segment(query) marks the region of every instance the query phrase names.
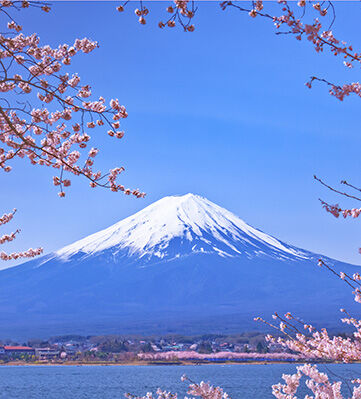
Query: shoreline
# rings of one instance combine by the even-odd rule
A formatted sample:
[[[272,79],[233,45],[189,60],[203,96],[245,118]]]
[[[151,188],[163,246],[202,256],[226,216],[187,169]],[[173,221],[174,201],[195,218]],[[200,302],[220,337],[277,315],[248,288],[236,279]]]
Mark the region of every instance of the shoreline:
[[[130,362],[57,362],[30,362],[12,361],[14,362],[2,363],[1,362],[0,367],[3,366],[190,366],[213,365],[264,365],[287,364],[293,364],[297,365],[306,363],[308,361],[295,361],[291,362],[285,361],[277,361],[279,362],[271,361],[267,362],[263,361],[235,362],[231,361],[227,362],[197,362],[185,361],[153,362],[136,362],[138,361]],[[318,364],[324,363],[327,364],[342,364],[342,362],[315,362]],[[354,362],[348,364],[357,364],[361,363],[361,362]]]

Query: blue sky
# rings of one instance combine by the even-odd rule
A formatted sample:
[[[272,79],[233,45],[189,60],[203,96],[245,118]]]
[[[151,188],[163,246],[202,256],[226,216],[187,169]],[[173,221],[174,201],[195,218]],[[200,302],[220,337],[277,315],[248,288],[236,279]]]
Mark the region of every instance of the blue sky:
[[[272,24],[259,18],[253,19],[234,10],[221,11],[217,2],[201,2],[195,19],[196,29],[194,33],[185,33],[180,29],[160,30],[156,23],[164,16],[167,3],[153,2],[146,26],[138,25],[133,4],[122,15],[114,10],[118,2],[55,2],[49,15],[28,9],[15,17],[23,23],[25,33],[39,32],[43,44],[72,43],[75,38],[89,37],[99,42],[101,47],[89,55],[78,55],[69,70],[78,72],[84,82],[91,83],[95,96],[102,95],[107,99],[118,97],[127,108],[129,116],[122,124],[126,134],[122,141],[114,141],[100,131],[94,133],[94,145],[103,148],[97,163],[105,170],[117,165],[125,165],[124,184],[147,191],[147,199],[135,199],[99,189],[91,190],[83,179],[74,179],[65,199],[60,199],[51,181],[53,171],[16,161],[10,174],[0,173],[0,201],[3,212],[18,207],[17,218],[2,231],[21,227],[22,233],[14,244],[3,247],[8,251],[42,245],[49,252],[108,226],[165,196],[192,192],[204,196],[238,215],[248,223],[291,244],[343,260],[361,264],[359,221],[337,220],[322,210],[318,201],[319,196],[331,202],[344,201],[313,181],[313,173],[336,185],[343,177],[360,186],[360,99],[350,97],[342,103],[328,95],[326,87],[318,84],[310,91],[304,85],[310,75],[315,75],[339,82],[358,80],[358,70],[346,70],[340,58],[315,52],[307,41],[299,42],[288,36],[275,36]],[[360,4],[343,2],[337,4],[337,17],[334,28],[335,34],[361,48],[360,38],[356,31],[360,16]]]

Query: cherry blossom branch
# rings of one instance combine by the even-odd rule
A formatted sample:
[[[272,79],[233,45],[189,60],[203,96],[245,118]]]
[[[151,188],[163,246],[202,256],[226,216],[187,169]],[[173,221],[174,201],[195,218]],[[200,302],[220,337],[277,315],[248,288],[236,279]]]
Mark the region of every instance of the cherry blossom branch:
[[[361,192],[361,189],[349,183],[345,180],[342,180],[340,183],[345,185],[358,191]]]
[[[175,0],[172,4],[167,7],[166,10],[170,15],[170,16],[165,22],[161,21],[158,24],[159,28],[167,27],[171,28],[175,27],[177,23],[182,27],[185,32],[192,32],[195,30],[195,26],[191,23],[197,11],[197,7],[195,7],[195,1],[183,0]],[[134,10],[135,14],[139,17],[138,22],[142,25],[146,24],[146,17],[149,13],[149,9],[144,6],[145,1],[139,1],[139,7]],[[129,1],[126,1],[116,7],[117,11],[122,12],[124,11],[126,6],[128,5]]]
[[[336,39],[331,30],[336,17],[335,8],[332,2],[309,2],[318,15],[311,23],[308,24],[301,21],[305,18],[307,2],[304,0],[298,1],[297,5],[303,10],[301,17],[296,17],[296,13],[290,5],[294,3],[284,0],[277,1],[281,7],[281,15],[276,16],[262,11],[264,7],[263,1],[258,1],[252,2],[252,7],[248,8],[241,6],[230,1],[225,1],[221,3],[221,7],[224,11],[227,7],[232,7],[242,12],[246,12],[252,17],[260,16],[272,21],[278,30],[284,26],[288,27],[286,31],[279,31],[275,34],[293,34],[298,41],[305,37],[313,44],[316,52],[321,52],[327,47],[333,55],[342,55],[344,65],[348,68],[352,68],[355,63],[361,63],[361,52],[354,52],[352,45],[348,45],[346,42]],[[334,84],[323,78],[312,76],[310,80],[305,85],[311,89],[313,81],[318,81],[324,83],[330,87],[329,93],[341,101],[347,96],[354,93],[361,98],[361,84],[358,82],[348,84],[338,85]],[[321,22],[318,17],[326,17],[330,8],[332,12],[332,20],[328,27],[324,30]],[[329,5],[324,7],[325,3]]]
[[[15,252],[8,254],[4,252],[0,252],[0,260],[8,261],[9,260],[15,260],[21,258],[31,258],[39,255],[43,252],[43,248],[39,248],[35,249],[31,248],[26,251],[20,252]],[[18,228],[15,232],[9,234],[5,234],[2,236],[0,236],[0,245],[6,243],[13,241],[20,232]],[[11,213],[3,214],[0,218],[0,226],[9,223],[13,218],[16,212],[15,208]]]
[[[146,194],[136,189],[129,189],[118,183],[118,177],[125,169],[121,166],[115,167],[104,173],[94,169],[94,161],[100,149],[94,148],[87,149],[91,137],[89,133],[91,129],[105,129],[108,137],[121,139],[124,135],[124,131],[120,130],[120,121],[128,116],[126,109],[117,99],[111,99],[108,107],[104,98],[91,99],[92,93],[90,85],[81,83],[80,77],[75,73],[70,74],[63,70],[70,66],[73,57],[80,53],[89,54],[98,47],[98,43],[87,38],[75,40],[73,45],[61,44],[56,49],[48,45],[41,45],[37,34],[28,35],[21,33],[23,29],[11,16],[11,10],[21,10],[31,7],[39,8],[46,13],[50,11],[49,4],[41,2],[0,0],[0,14],[7,23],[7,31],[0,33],[0,92],[4,94],[0,101],[0,169],[7,173],[12,170],[11,161],[17,158],[28,159],[32,165],[40,165],[56,169],[59,174],[53,177],[53,184],[60,188],[59,197],[65,197],[65,188],[72,184],[68,175],[81,176],[88,179],[91,187],[103,187],[115,192],[121,192],[141,198]],[[36,256],[42,253],[42,248],[8,254],[4,252],[0,253],[0,259],[7,260]],[[15,239],[20,230],[0,236],[0,244],[8,243]],[[0,218],[0,225],[9,222],[15,211]],[[21,97],[21,101],[16,100]]]
[[[323,52],[324,48],[328,48],[331,53],[335,55],[342,55],[344,64],[347,68],[352,68],[355,63],[361,63],[361,52],[355,52],[352,46],[343,41],[336,39],[331,30],[336,18],[336,14],[334,5],[331,1],[315,2],[306,2],[306,0],[301,0],[297,2],[298,9],[302,12],[296,17],[297,11],[293,9],[293,2],[289,2],[285,0],[277,0],[281,8],[279,15],[273,15],[264,11],[264,2],[260,0],[250,2],[250,6],[247,7],[231,1],[224,1],[219,4],[223,10],[231,7],[241,12],[246,13],[253,18],[258,16],[273,22],[277,30],[276,35],[282,35],[286,34],[294,35],[296,39],[300,41],[305,37],[308,41],[312,43],[316,52]],[[166,9],[172,16],[165,22],[159,22],[159,28],[176,26],[176,20],[185,31],[194,31],[194,25],[189,25],[195,14],[196,8],[193,1],[176,1]],[[311,89],[313,81],[317,81],[322,82],[330,86],[330,94],[343,101],[344,97],[353,93],[361,97],[361,84],[357,82],[341,85],[336,85],[323,78],[313,76],[305,85]],[[149,9],[144,6],[144,1],[139,1],[140,8],[135,9],[135,14],[139,17],[139,21],[142,25],[146,24],[145,16],[149,14]],[[310,23],[302,22],[306,15],[306,7],[309,3],[317,14]],[[328,23],[320,20],[331,14],[331,20],[326,28],[323,28],[323,24]],[[117,7],[118,11],[122,12],[130,1],[127,1]],[[191,11],[187,6],[191,3],[192,5]],[[287,28],[283,31],[279,30],[284,27]],[[188,21],[183,21],[186,16]]]
[[[222,388],[213,386],[208,382],[203,381],[198,384],[190,380],[185,374],[180,378],[183,382],[187,381],[190,383],[188,389],[187,393],[195,397],[199,397],[203,399],[231,399],[229,395],[225,392],[224,392]],[[166,391],[158,388],[156,392],[156,396],[153,395],[153,393],[149,392],[144,396],[137,396],[130,393],[125,394],[126,399],[177,399],[177,394]]]
[[[91,90],[89,85],[80,86],[80,79],[78,75],[58,74],[63,66],[71,65],[71,58],[79,52],[90,53],[99,45],[89,39],[75,40],[74,46],[62,45],[57,49],[53,49],[49,46],[39,46],[39,39],[36,35],[26,36],[20,34],[13,36],[0,35],[0,53],[2,73],[0,69],[0,91],[5,93],[12,91],[19,95],[30,95],[30,105],[34,100],[33,91],[40,102],[48,104],[56,100],[60,106],[58,110],[51,112],[44,106],[27,110],[25,105],[20,109],[5,98],[8,107],[0,106],[0,139],[10,150],[0,147],[0,167],[6,172],[11,171],[11,166],[6,164],[15,157],[28,157],[32,164],[50,166],[61,171],[61,178],[53,177],[53,183],[61,188],[60,196],[65,197],[64,187],[70,186],[70,179],[62,179],[65,171],[77,176],[81,175],[89,179],[91,187],[104,187],[116,192],[121,190],[126,194],[132,194],[139,198],[145,195],[137,189],[131,190],[115,182],[118,176],[125,167],[116,167],[105,174],[93,170],[94,159],[100,150],[93,148],[89,151],[82,167],[78,163],[83,153],[71,149],[75,144],[81,149],[85,149],[91,137],[85,130],[107,125],[109,136],[119,138],[124,137],[124,132],[118,130],[120,126],[119,120],[128,116],[124,106],[120,105],[117,99],[110,100],[110,108],[105,107],[105,100],[101,97],[96,101],[84,101],[91,96]],[[68,130],[66,122],[74,118],[78,112],[81,120],[72,126],[73,134]],[[24,78],[18,73],[13,74],[9,71],[15,66],[26,71],[28,77]],[[8,28],[20,32],[23,28],[11,20],[8,24]],[[10,2],[3,2],[3,7],[11,7],[15,5]],[[106,175],[107,183],[99,182]],[[70,90],[74,91],[72,95],[64,94]],[[6,11],[5,15],[10,17]]]
[[[0,226],[10,222],[13,218],[17,210],[15,209],[13,209],[13,211],[9,213],[5,214],[3,214],[0,218]]]

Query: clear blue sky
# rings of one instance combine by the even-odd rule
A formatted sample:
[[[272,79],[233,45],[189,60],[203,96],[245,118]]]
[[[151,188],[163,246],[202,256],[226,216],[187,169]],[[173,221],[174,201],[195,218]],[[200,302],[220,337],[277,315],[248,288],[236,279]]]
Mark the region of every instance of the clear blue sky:
[[[291,244],[343,260],[361,264],[358,248],[361,244],[359,221],[337,220],[322,210],[318,201],[319,196],[334,203],[340,199],[312,180],[315,173],[335,184],[345,177],[360,187],[360,115],[361,99],[351,98],[342,103],[328,95],[326,87],[317,84],[311,91],[303,85],[311,75],[326,77],[337,82],[358,80],[359,70],[347,70],[342,65],[342,60],[333,56],[317,54],[308,42],[299,42],[289,36],[275,36],[272,24],[259,18],[253,19],[234,10],[221,11],[217,2],[202,2],[195,20],[196,32],[187,35],[179,29],[161,30],[156,25],[164,14],[165,3],[153,3],[146,27],[138,25],[132,6],[123,14],[115,12],[116,2],[55,2],[49,15],[32,10],[20,12],[16,19],[23,22],[25,33],[38,32],[44,44],[72,43],[75,38],[86,36],[99,41],[101,47],[89,55],[79,55],[70,69],[79,73],[83,82],[90,82],[96,95],[102,95],[106,98],[118,97],[130,113],[123,125],[126,135],[122,141],[115,141],[98,131],[93,144],[103,147],[97,161],[104,170],[116,165],[125,165],[124,184],[147,191],[147,199],[135,199],[99,189],[91,190],[83,179],[74,179],[65,199],[60,199],[51,181],[53,171],[16,161],[12,174],[0,173],[0,201],[3,212],[17,206],[19,213],[7,229],[21,227],[22,233],[13,245],[3,246],[8,251],[41,245],[49,252],[108,226],[167,195],[197,193],[230,210],[250,224]],[[359,49],[361,41],[358,29],[361,11],[359,3],[337,3],[336,33]]]

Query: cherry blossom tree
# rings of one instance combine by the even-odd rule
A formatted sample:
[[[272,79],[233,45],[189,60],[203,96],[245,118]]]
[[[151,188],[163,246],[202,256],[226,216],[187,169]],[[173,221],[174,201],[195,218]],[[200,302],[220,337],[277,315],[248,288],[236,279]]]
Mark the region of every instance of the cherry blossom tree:
[[[59,188],[59,197],[65,197],[65,189],[71,185],[70,176],[81,176],[89,181],[90,187],[103,187],[115,192],[120,192],[140,198],[146,195],[137,189],[128,189],[118,182],[119,175],[124,171],[124,167],[118,166],[105,173],[94,168],[94,161],[100,149],[90,147],[90,132],[97,129],[104,131],[106,135],[114,139],[120,139],[125,135],[121,127],[121,120],[127,117],[127,111],[117,98],[111,99],[108,106],[104,97],[93,99],[90,85],[82,82],[78,74],[69,70],[73,58],[80,53],[89,54],[98,47],[98,43],[87,38],[76,39],[72,45],[62,44],[55,48],[42,44],[37,34],[22,34],[23,27],[14,20],[11,13],[33,7],[47,13],[51,10],[48,4],[34,1],[19,1],[1,0],[0,5],[0,14],[7,23],[7,31],[0,34],[0,103],[0,170],[9,173],[12,168],[11,163],[15,158],[27,159],[31,165],[38,165],[53,168],[56,172],[52,183]],[[42,248],[12,254],[0,253],[0,260],[6,260],[35,256],[41,253]],[[0,245],[14,240],[19,230],[0,237]],[[16,210],[0,218],[0,225],[10,222]]]
[[[310,324],[305,324],[289,312],[282,316],[276,313],[272,316],[278,324],[271,323],[259,317],[255,319],[264,323],[284,335],[277,338],[271,335],[266,336],[266,340],[280,345],[311,360],[317,361],[340,362],[349,363],[361,360],[361,321],[348,313],[344,308],[339,309],[346,316],[340,320],[346,324],[352,326],[355,330],[352,337],[330,336],[326,329],[317,330]],[[277,384],[272,387],[274,396],[279,399],[295,399],[301,378],[306,376],[306,385],[313,393],[315,398],[321,398],[340,399],[345,398],[341,393],[342,381],[331,381],[326,373],[321,373],[315,365],[306,364],[297,368],[297,372],[293,375],[283,375],[284,383]],[[324,268],[339,278],[351,288],[356,302],[361,303],[361,274],[355,273],[351,276],[343,272],[339,274],[329,265],[320,259],[317,265]],[[355,378],[350,382],[354,385],[352,391],[348,385],[350,392],[350,398],[355,399],[361,398],[361,378]],[[307,399],[312,397],[306,395]]]
[[[147,353],[139,353],[137,356],[139,360],[154,361],[164,361],[187,360],[198,361],[221,360],[225,359],[231,361],[238,361],[242,362],[253,361],[300,361],[305,360],[305,358],[295,354],[282,352],[267,353],[247,352],[249,353],[235,352],[219,352],[208,354],[204,354],[193,351],[165,351],[167,352]]]

